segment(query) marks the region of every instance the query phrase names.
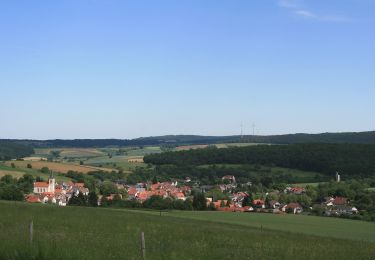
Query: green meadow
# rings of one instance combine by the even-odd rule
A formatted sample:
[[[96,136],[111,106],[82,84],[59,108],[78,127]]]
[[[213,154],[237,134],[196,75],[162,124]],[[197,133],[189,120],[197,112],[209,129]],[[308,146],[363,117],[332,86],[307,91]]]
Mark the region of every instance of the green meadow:
[[[58,207],[47,205],[8,202],[0,201],[0,259],[141,259],[141,250],[140,235],[143,231],[145,235],[146,253],[147,259],[372,259],[375,254],[375,230],[373,223],[335,219],[298,216],[279,216],[263,214],[204,212],[164,212],[72,207]],[[29,222],[33,221],[33,240],[30,244],[29,233]]]

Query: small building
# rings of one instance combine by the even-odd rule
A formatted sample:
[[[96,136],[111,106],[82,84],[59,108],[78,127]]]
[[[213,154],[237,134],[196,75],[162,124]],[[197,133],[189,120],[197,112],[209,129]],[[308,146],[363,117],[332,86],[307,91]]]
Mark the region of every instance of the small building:
[[[256,199],[257,200],[253,200],[253,202],[252,202],[254,206],[254,207],[259,208],[265,209],[263,208],[265,208],[265,204],[264,200]]]
[[[234,183],[236,182],[235,177],[236,176],[230,175],[226,175],[222,177],[222,180],[225,181],[226,180],[231,182]]]
[[[290,212],[289,211],[294,214],[298,214],[302,213],[303,209],[301,205],[298,203],[290,203],[288,204],[283,207],[282,206],[282,211],[286,212]]]

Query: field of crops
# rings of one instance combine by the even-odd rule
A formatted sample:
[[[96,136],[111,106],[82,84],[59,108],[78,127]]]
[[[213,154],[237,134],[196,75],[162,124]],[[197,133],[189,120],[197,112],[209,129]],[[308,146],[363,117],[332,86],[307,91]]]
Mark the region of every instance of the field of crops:
[[[49,173],[43,173],[40,171],[36,169],[20,168],[13,168],[8,165],[1,163],[0,164],[0,177],[4,176],[5,175],[10,175],[15,178],[19,178],[23,176],[25,173],[30,174],[35,177],[41,177],[46,180],[48,179],[49,175]],[[66,177],[65,174],[55,173],[54,175],[55,177],[58,182],[67,181],[71,181],[71,179]]]
[[[16,167],[22,169],[26,169],[28,164],[31,164],[33,170],[34,169],[40,170],[44,167],[48,167],[51,170],[55,172],[63,173],[67,173],[69,171],[75,171],[83,173],[87,173],[91,171],[99,170],[104,171],[112,171],[112,169],[102,168],[90,166],[87,166],[83,165],[83,166],[67,163],[52,162],[42,161],[9,161],[5,163],[7,164],[5,165],[9,166],[13,163],[14,163]]]
[[[238,214],[211,212],[174,212],[170,213],[146,212],[110,209],[70,207],[60,208],[47,205],[6,202],[0,202],[0,259],[141,259],[140,233],[144,231],[147,259],[371,259],[375,255],[374,228],[373,223],[359,222],[349,222],[339,219],[322,218],[320,222],[314,218],[295,216],[287,221],[269,214],[270,219],[263,221],[263,228],[259,227],[265,214],[255,214],[260,219],[256,220],[250,214],[244,213]],[[30,244],[29,223],[33,221],[33,240]],[[346,233],[340,233],[341,228],[353,233],[353,239],[349,239]],[[319,236],[311,235],[319,233],[331,225],[330,231]],[[282,230],[273,230],[278,226],[284,226]],[[313,231],[314,225],[317,231]],[[292,222],[296,223],[294,228]]]

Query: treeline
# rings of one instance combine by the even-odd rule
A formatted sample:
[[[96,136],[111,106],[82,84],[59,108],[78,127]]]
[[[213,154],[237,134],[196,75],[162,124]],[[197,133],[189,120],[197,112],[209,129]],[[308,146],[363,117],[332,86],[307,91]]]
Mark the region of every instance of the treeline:
[[[170,136],[148,137],[132,139],[77,139],[67,140],[63,139],[47,140],[3,140],[3,141],[20,144],[30,145],[36,148],[44,148],[75,147],[80,148],[103,147],[116,146],[116,147],[161,145],[161,146],[170,145],[175,146],[179,145],[200,144],[210,144],[222,142],[234,142],[240,139],[238,136],[230,136],[220,137],[204,136],[182,135],[168,135]]]
[[[169,164],[182,166],[183,165],[227,164],[254,164],[283,167],[308,171],[313,171],[329,175],[331,175],[338,171],[349,177],[353,176],[361,177],[370,176],[375,174],[375,145],[353,144],[295,144],[291,145],[265,145],[227,148],[225,149],[210,148],[176,152],[169,152],[158,154],[145,155],[144,162],[156,165],[164,165]]]
[[[206,144],[229,143],[258,143],[281,144],[310,143],[346,143],[369,144],[375,144],[375,131],[371,131],[367,132],[330,133],[312,134],[297,134],[275,135],[267,136],[251,135],[215,136],[183,135],[172,135],[149,137],[145,137],[133,139],[80,139],[66,140],[62,139],[50,140],[0,140],[14,143],[30,145],[36,148],[67,147],[74,147],[83,148],[115,146],[121,147],[130,146],[163,145],[183,145]]]
[[[6,141],[0,140],[0,160],[7,160],[20,158],[24,157],[29,156],[34,153],[34,152],[33,148],[29,145],[8,141]]]

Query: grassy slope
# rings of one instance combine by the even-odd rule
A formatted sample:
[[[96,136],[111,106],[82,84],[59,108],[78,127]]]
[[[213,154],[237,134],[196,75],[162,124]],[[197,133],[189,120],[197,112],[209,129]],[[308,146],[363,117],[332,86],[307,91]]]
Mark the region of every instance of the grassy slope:
[[[360,240],[367,240],[375,242],[375,223],[333,218],[298,215],[278,215],[268,214],[246,213],[237,213],[229,214],[225,212],[173,212],[167,213],[172,216],[192,219],[203,220],[232,224],[237,224],[249,227],[253,227],[257,228],[261,227],[268,229],[293,232],[322,236]]]
[[[191,219],[188,213],[175,212],[170,216],[166,215],[160,216],[154,213],[145,213],[134,211],[72,207],[61,208],[45,205],[33,205],[24,203],[0,202],[0,242],[0,259],[8,259],[12,256],[18,255],[17,259],[51,259],[140,259],[140,250],[139,236],[141,231],[145,232],[147,255],[147,259],[284,259],[350,259],[370,259],[375,253],[375,242],[369,242],[322,237],[261,229],[243,225],[243,221],[234,221],[235,224],[217,222],[216,216],[222,213],[194,213],[195,217],[200,214],[211,221]],[[34,222],[34,246],[27,246],[28,232],[27,226],[31,218]],[[308,223],[311,218],[301,218]],[[244,217],[251,216],[243,213]],[[368,224],[363,222],[357,222],[361,224]]]

